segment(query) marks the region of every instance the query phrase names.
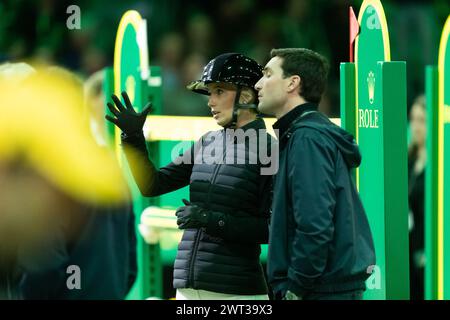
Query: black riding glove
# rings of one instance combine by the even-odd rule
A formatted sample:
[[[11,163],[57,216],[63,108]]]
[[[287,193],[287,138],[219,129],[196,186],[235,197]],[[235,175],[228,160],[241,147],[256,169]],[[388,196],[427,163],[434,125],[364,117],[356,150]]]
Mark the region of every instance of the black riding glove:
[[[208,224],[210,216],[207,210],[203,209],[196,205],[192,205],[188,200],[182,199],[185,206],[178,208],[176,212],[177,220],[177,224],[180,229],[195,228],[199,228],[206,227]]]
[[[107,104],[108,108],[115,117],[115,118],[108,115],[104,116],[107,120],[113,123],[122,130],[122,131],[126,136],[130,136],[142,133],[143,127],[147,116],[151,109],[151,103],[148,103],[145,107],[142,112],[138,113],[135,111],[132,105],[126,92],[122,92],[122,96],[125,102],[126,108],[122,104],[117,96],[113,94],[111,97],[113,99],[115,106],[109,102]]]

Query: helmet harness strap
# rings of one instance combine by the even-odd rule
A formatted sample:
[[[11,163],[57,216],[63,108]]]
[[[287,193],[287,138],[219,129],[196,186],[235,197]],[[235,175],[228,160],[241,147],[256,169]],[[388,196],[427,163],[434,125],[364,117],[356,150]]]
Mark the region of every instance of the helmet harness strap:
[[[233,107],[233,113],[231,121],[224,127],[226,128],[230,128],[235,129],[237,124],[238,110],[241,109],[253,109],[257,110],[257,105],[255,104],[242,104],[239,102],[242,90],[242,86],[241,85],[237,85],[237,89]]]

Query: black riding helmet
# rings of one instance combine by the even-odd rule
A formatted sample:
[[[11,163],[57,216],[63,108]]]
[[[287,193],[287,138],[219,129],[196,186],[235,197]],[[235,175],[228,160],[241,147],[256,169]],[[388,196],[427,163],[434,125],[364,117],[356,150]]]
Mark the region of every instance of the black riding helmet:
[[[204,68],[202,78],[189,84],[187,88],[197,93],[208,95],[210,94],[206,86],[207,84],[215,82],[217,83],[221,82],[233,84],[237,86],[237,92],[233,109],[233,117],[231,122],[225,127],[235,127],[237,120],[237,113],[238,109],[255,109],[257,112],[257,95],[254,86],[263,75],[262,72],[263,67],[252,59],[242,54],[236,53],[226,53],[218,56],[210,61]],[[255,91],[256,100],[254,104],[240,104],[239,101],[241,91],[244,86],[249,88]]]

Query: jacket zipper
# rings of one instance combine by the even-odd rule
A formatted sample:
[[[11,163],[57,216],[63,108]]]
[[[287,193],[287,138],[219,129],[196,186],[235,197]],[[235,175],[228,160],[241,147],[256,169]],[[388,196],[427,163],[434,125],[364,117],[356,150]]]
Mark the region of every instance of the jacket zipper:
[[[198,249],[199,241],[204,228],[200,228],[196,233],[196,237],[194,243],[193,251],[189,267],[189,276],[188,280],[189,287],[193,288],[194,280],[193,281],[194,275],[194,264],[196,256]],[[209,190],[208,189],[207,202],[206,201],[208,210],[209,209],[210,197],[211,190],[214,183],[218,174],[218,172],[221,166],[221,164],[217,164],[212,177]],[[226,148],[224,148],[222,161],[224,162],[225,161],[226,153]]]
[[[189,267],[189,275],[188,282],[189,286],[187,287],[193,288],[194,280],[193,281],[194,275],[194,264],[196,255],[198,248],[199,240],[203,229],[199,229],[196,233],[193,250]]]
[[[210,197],[212,186],[213,186],[215,181],[218,174],[218,172],[221,166],[221,164],[218,164],[216,167],[214,173],[213,171],[213,176],[211,182],[210,187],[208,191],[207,200],[207,206],[209,210],[210,204]],[[223,161],[225,161],[225,153],[224,151]]]

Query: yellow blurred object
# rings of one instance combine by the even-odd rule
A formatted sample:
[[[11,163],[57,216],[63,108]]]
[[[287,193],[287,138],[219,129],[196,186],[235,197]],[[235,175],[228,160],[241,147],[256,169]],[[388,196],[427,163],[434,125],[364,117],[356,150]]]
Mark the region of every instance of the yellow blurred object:
[[[94,141],[83,113],[83,97],[81,89],[72,81],[66,77],[51,72],[39,71],[20,81],[14,81],[14,75],[0,79],[1,102],[0,107],[0,162],[22,161],[33,168],[52,183],[74,198],[84,202],[104,204],[112,204],[124,201],[128,198],[127,185],[113,154],[109,150],[99,147]]]

